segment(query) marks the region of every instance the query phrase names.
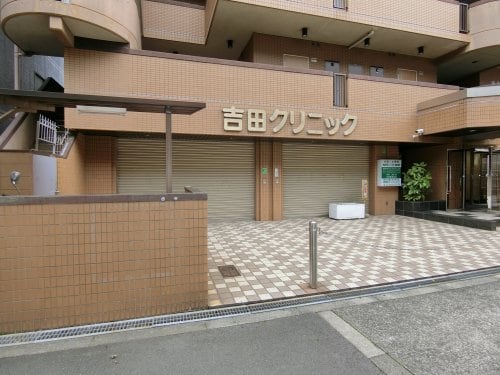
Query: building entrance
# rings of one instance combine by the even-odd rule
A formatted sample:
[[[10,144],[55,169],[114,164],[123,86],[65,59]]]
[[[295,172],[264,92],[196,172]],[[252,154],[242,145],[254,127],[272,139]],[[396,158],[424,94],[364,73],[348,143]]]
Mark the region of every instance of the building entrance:
[[[500,190],[500,150],[489,148],[473,148],[475,149],[457,150],[448,150],[447,196],[447,209],[462,209],[473,210],[482,208],[500,210],[499,198]]]
[[[463,173],[463,158],[464,150],[448,150],[448,160],[447,183],[447,209],[463,209],[463,190],[464,186],[463,182],[464,178]]]
[[[490,171],[491,177],[491,208],[495,210],[500,210],[500,149],[492,150],[491,159],[491,173]]]
[[[489,171],[488,171],[490,155],[489,149],[477,149],[465,150],[465,180],[466,184],[465,189],[465,199],[464,201],[466,209],[483,208],[487,208],[488,198],[488,179]]]

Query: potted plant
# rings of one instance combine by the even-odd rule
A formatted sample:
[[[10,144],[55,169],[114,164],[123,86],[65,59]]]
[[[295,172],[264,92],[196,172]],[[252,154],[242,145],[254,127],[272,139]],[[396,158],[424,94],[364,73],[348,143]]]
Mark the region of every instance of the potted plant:
[[[427,192],[430,189],[432,177],[430,171],[428,171],[426,163],[423,162],[419,163],[414,163],[408,171],[403,173],[403,196],[405,200],[410,201],[423,201]]]
[[[403,182],[402,186],[403,190],[403,197],[406,201],[396,201],[396,214],[400,215],[416,217],[424,217],[423,212],[433,210],[446,210],[446,201],[425,201],[426,193],[430,190],[432,177],[430,172],[427,168],[427,164],[423,162],[419,163],[415,163],[405,172],[403,172]]]

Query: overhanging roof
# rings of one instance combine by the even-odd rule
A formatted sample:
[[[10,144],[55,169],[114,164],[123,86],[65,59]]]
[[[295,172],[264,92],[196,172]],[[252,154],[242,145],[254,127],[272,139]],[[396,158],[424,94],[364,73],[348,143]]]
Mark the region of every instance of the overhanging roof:
[[[168,111],[174,114],[183,114],[187,115],[192,114],[204,108],[207,104],[199,102],[190,102],[140,98],[104,96],[50,92],[17,90],[7,89],[0,88],[0,104],[14,106],[18,111],[31,112],[35,112],[39,110],[48,111],[52,111],[57,107],[63,107],[74,108],[78,105],[107,107],[124,108],[132,112],[165,113]]]

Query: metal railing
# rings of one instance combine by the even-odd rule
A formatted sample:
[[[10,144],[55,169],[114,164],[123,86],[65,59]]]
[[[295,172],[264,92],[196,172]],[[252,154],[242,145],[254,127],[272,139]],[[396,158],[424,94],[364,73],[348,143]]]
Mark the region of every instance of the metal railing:
[[[460,11],[459,12],[459,32],[462,33],[469,33],[469,16],[468,18],[469,10],[469,5],[464,3],[460,3],[459,6]]]
[[[69,137],[69,131],[65,129],[63,130],[58,130],[57,123],[42,115],[40,115],[37,124],[35,147],[36,152],[40,150],[41,143],[48,145],[51,149],[52,154],[57,156],[62,155],[64,149]]]
[[[334,101],[333,105],[339,107],[347,107],[347,78],[346,74],[335,73],[333,77],[333,91]]]
[[[58,131],[57,134],[57,138],[56,143],[53,148],[53,153],[58,156],[62,156],[65,150],[65,148],[69,138],[69,133],[68,129],[63,131]]]
[[[55,145],[57,141],[57,126],[55,122],[40,114],[37,124],[37,129],[36,142],[35,149],[38,150],[40,145],[40,141],[48,143],[52,145]]]

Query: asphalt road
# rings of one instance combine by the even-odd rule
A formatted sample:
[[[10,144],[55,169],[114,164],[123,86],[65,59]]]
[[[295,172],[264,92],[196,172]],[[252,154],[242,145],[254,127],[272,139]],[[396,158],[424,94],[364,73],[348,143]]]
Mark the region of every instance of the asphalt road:
[[[500,375],[500,280],[481,285],[389,301],[377,302],[361,306],[351,306],[333,311],[367,337],[381,349],[402,364],[414,374],[425,374],[454,375],[463,374]]]
[[[296,307],[281,311],[259,313],[207,322],[185,324],[179,327],[133,331],[110,335],[0,348],[0,374],[205,374],[480,374],[500,374],[500,276],[434,285],[429,287],[306,307]]]

